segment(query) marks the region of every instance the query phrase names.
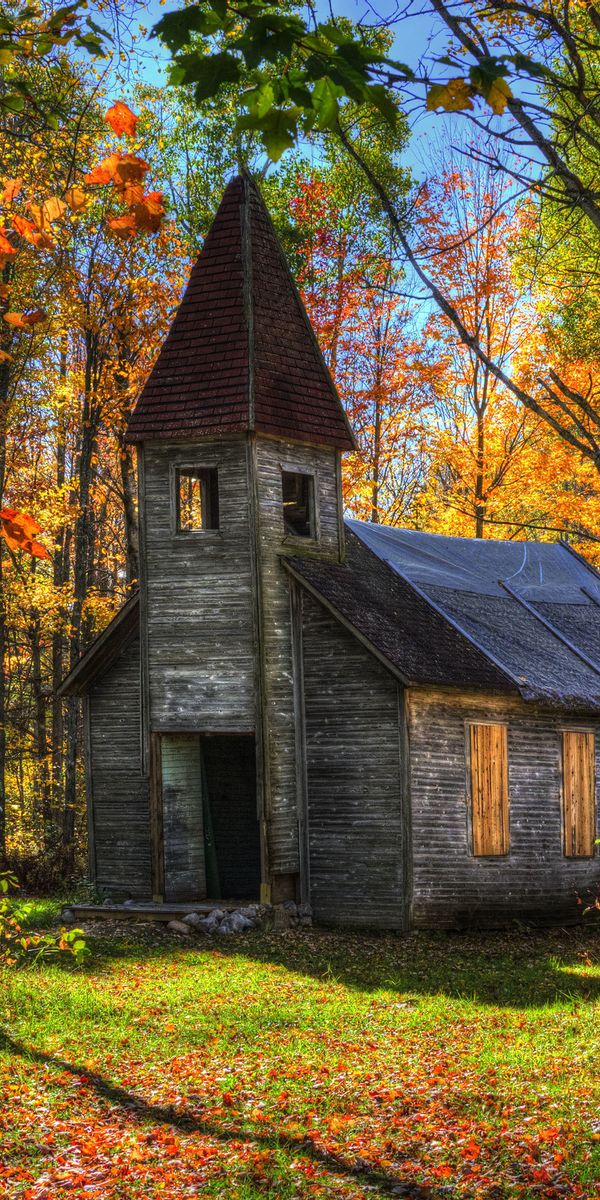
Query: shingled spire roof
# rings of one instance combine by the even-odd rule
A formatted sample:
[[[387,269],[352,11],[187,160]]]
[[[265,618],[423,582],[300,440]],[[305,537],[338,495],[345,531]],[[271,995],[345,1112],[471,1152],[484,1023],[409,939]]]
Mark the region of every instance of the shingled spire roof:
[[[246,173],[228,185],[169,332],[129,422],[127,437],[131,443],[154,439],[198,439],[251,430],[297,441],[331,445],[346,451],[355,447],[352,433],[258,189]]]

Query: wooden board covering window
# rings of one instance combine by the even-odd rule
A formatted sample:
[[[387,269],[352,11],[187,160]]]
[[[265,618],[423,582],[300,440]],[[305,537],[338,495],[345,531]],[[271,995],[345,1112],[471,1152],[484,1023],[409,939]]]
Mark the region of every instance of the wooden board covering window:
[[[595,740],[593,732],[563,731],[563,805],[564,827],[564,852],[567,857],[588,857],[593,855],[595,838]]]
[[[474,855],[507,855],[509,848],[509,811],[507,727],[500,724],[475,724],[470,726],[471,789],[472,803],[472,842]]]

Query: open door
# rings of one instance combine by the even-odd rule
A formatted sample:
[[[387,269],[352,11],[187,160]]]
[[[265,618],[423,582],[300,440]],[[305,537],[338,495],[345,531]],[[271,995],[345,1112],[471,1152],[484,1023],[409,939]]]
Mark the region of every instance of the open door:
[[[197,735],[178,735],[161,736],[162,812],[164,859],[164,896],[166,901],[198,900],[207,897],[203,807],[202,766],[200,740]]]
[[[152,803],[154,894],[168,902],[200,900],[258,900],[261,879],[259,822],[257,812],[255,739],[253,735],[154,734]]]

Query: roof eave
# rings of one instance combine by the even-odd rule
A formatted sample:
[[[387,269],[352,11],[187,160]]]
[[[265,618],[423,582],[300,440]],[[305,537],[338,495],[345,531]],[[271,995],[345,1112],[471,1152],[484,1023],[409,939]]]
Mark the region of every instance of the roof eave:
[[[94,640],[56,690],[57,697],[61,698],[84,695],[95,679],[102,673],[110,668],[138,631],[139,623],[139,592],[136,592],[123,606],[105,629]]]

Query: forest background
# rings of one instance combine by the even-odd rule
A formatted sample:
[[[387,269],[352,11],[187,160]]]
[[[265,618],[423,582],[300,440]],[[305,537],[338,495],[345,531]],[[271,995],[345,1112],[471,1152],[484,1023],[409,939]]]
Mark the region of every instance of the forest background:
[[[600,563],[600,502],[597,463],[517,395],[545,388],[548,365],[563,388],[550,396],[559,417],[571,389],[595,414],[598,367],[598,232],[567,218],[559,198],[525,182],[518,149],[508,140],[491,154],[489,121],[465,122],[460,103],[443,96],[440,115],[406,104],[393,124],[381,109],[357,104],[352,116],[354,142],[384,184],[412,250],[487,355],[515,385],[507,388],[432,301],[377,195],[326,121],[305,132],[276,163],[254,128],[235,126],[235,80],[202,97],[167,82],[165,53],[148,36],[148,9],[129,0],[117,11],[105,3],[86,26],[80,5],[72,10],[0,4],[0,317],[0,507],[5,537],[0,546],[0,858],[37,889],[81,877],[85,836],[80,715],[76,700],[58,700],[55,690],[78,656],[136,587],[138,570],[135,463],[123,437],[129,414],[164,337],[227,181],[244,163],[257,177],[360,447],[344,464],[346,511],[360,519],[471,537],[566,539],[575,548]],[[397,21],[373,21],[361,35],[382,54],[392,54],[403,34]],[[433,6],[411,28],[411,38],[444,40]],[[110,30],[109,57],[98,58],[97,26]],[[349,4],[339,26],[355,32]],[[579,415],[583,436],[594,423]]]

